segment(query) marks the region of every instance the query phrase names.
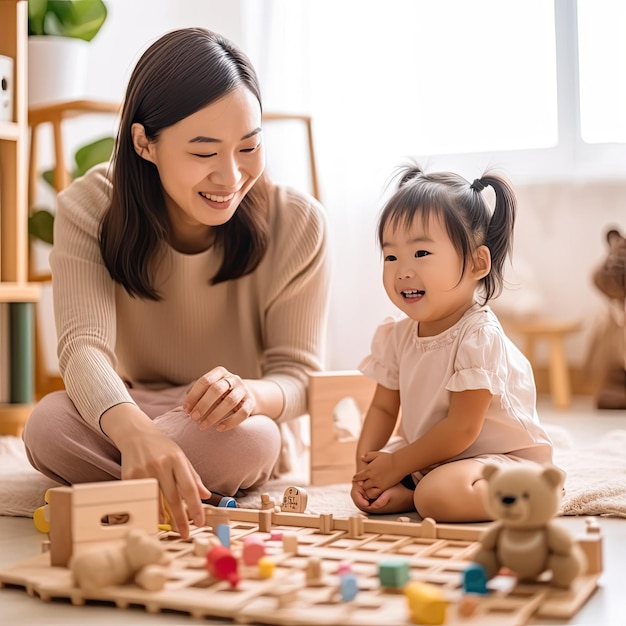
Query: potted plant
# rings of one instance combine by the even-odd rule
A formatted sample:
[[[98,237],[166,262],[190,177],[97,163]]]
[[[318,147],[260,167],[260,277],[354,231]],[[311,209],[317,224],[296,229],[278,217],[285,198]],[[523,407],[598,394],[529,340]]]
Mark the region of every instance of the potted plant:
[[[88,44],[100,30],[107,17],[107,9],[103,0],[28,0],[29,66],[29,107],[66,100],[78,99],[84,92],[84,84],[88,62]]]
[[[72,180],[82,176],[93,166],[110,160],[114,145],[114,137],[107,136],[92,142],[78,149],[74,156],[75,165],[71,175]],[[28,223],[29,234],[33,237],[49,244],[53,244],[53,232],[54,216],[52,212],[47,209],[35,207],[31,212]],[[53,171],[49,170],[42,174],[43,179],[54,189]]]

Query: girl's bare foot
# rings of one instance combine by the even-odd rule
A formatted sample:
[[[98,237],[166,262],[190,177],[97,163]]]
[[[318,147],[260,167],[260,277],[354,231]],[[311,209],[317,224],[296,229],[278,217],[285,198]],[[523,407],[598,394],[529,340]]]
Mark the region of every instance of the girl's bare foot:
[[[375,500],[367,507],[362,510],[372,514],[384,514],[406,512],[415,510],[414,500],[413,502],[414,491],[407,488],[400,483],[382,492],[379,497]]]

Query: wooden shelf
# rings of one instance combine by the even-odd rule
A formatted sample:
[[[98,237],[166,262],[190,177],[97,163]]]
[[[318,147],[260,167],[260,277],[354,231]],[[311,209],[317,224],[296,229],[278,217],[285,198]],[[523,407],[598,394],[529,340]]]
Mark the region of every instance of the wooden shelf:
[[[13,122],[0,122],[0,140],[17,141],[20,137],[20,128],[18,124]]]
[[[41,293],[41,286],[36,283],[26,283],[0,282],[0,302],[35,302],[39,301]]]
[[[34,404],[14,404],[6,403],[0,405],[0,436],[21,436],[25,424],[34,407]]]
[[[0,435],[19,435],[33,408],[34,398],[30,391],[35,373],[30,371],[33,359],[30,355],[32,340],[31,321],[34,305],[40,298],[41,286],[28,280],[28,145],[29,141],[27,100],[28,34],[28,0],[0,0],[0,54],[13,58],[13,121],[0,121],[0,168],[2,176],[0,187],[0,303],[9,303],[9,325],[0,340],[5,348],[8,341],[18,354],[12,354],[8,369],[10,384],[10,392],[8,396],[13,402],[0,405]]]

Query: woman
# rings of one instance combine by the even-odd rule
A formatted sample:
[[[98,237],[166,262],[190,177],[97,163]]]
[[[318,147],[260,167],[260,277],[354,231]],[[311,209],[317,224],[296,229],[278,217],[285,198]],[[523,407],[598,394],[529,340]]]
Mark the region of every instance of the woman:
[[[325,218],[321,206],[309,196],[271,183],[265,178],[259,85],[249,59],[226,38],[204,29],[188,28],[167,33],[146,50],[130,76],[112,164],[97,166],[59,195],[51,263],[60,370],[67,390],[43,397],[29,419],[23,435],[31,465],[49,477],[66,484],[108,480],[156,477],[178,531],[188,536],[188,519],[203,524],[201,500],[210,496],[209,489],[228,495],[262,484],[269,478],[282,446],[278,424],[306,412],[307,372],[321,369],[327,307],[329,275]]]

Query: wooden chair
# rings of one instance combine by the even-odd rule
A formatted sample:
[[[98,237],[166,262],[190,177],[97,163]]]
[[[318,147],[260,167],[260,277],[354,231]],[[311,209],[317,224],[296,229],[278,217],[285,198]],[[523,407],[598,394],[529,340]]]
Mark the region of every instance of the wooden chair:
[[[51,124],[53,133],[54,164],[54,188],[57,193],[68,186],[71,180],[65,161],[65,146],[63,134],[63,123],[69,119],[91,114],[107,114],[118,115],[120,108],[120,103],[91,100],[75,100],[34,107],[29,110],[29,122],[31,130],[29,169],[29,205],[33,207],[36,185],[39,174],[37,166],[38,140],[38,131],[42,125]],[[320,199],[311,117],[307,115],[271,112],[264,112],[262,120],[268,123],[295,121],[304,124],[307,144],[311,193],[316,199]],[[45,365],[45,358],[42,345],[42,335],[39,324],[35,324],[35,380],[36,396],[39,398],[52,391],[63,388],[62,379],[58,375],[49,373]],[[50,271],[36,272],[33,260],[33,249],[31,245],[29,269],[29,281],[43,283],[52,281]]]
[[[119,103],[88,100],[77,100],[38,106],[29,109],[29,123],[31,130],[29,161],[29,206],[33,207],[36,195],[36,186],[39,175],[37,164],[39,130],[42,125],[48,124],[52,125],[54,158],[54,188],[57,193],[69,185],[71,178],[65,162],[65,146],[63,136],[63,124],[66,120],[87,114],[117,114],[119,110]],[[40,398],[53,391],[65,388],[59,374],[50,373],[46,368],[41,325],[35,321],[35,385],[36,397]],[[47,283],[51,281],[50,271],[36,271],[32,246],[30,245],[29,282]]]
[[[517,318],[507,318],[502,320],[503,326],[509,335],[521,337],[522,343],[521,349],[530,362],[535,372],[537,367],[536,356],[536,346],[539,341],[547,341],[549,349],[549,377],[550,391],[554,406],[559,409],[567,409],[571,404],[571,390],[569,370],[565,350],[565,340],[572,334],[582,330],[582,321],[571,319],[556,319],[530,316]]]

